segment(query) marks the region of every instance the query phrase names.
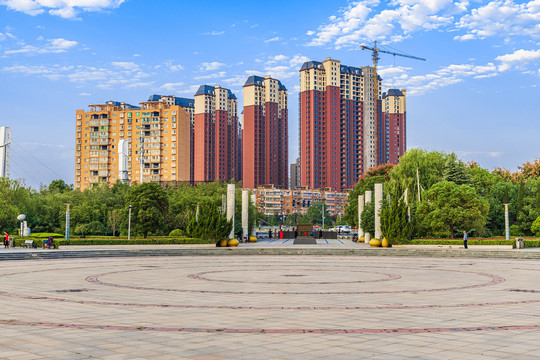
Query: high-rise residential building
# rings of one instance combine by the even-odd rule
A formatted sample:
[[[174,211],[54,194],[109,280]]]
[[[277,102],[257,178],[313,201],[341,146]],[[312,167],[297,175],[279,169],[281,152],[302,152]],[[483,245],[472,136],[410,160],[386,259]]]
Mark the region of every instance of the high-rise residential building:
[[[300,170],[301,172],[300,165],[300,158],[297,158],[295,163],[290,164],[290,179],[289,188],[291,189],[295,189],[300,187],[301,186],[300,177]]]
[[[194,99],[185,98],[177,97],[173,95],[168,95],[166,96],[154,94],[150,96],[148,101],[159,101],[164,102],[170,105],[175,105],[179,106],[190,114],[190,179],[193,180],[194,178],[194,120]]]
[[[376,75],[373,67],[354,67],[341,65],[339,61],[328,58],[324,62],[313,61],[305,62],[300,71],[300,141],[301,185],[310,188],[330,187],[337,190],[351,189],[366,171],[380,164],[388,162],[380,153],[383,119],[382,106],[381,78]],[[389,132],[395,131],[389,127]]]
[[[194,156],[194,182],[241,180],[240,155],[241,154],[236,96],[231,91],[220,86],[201,85],[195,95]]]
[[[110,101],[103,104],[89,105],[89,110],[76,110],[75,188],[83,190],[97,184],[105,183],[110,184],[114,183],[119,179],[118,168],[119,157],[118,146],[120,140],[126,140],[128,144],[128,175],[130,182],[191,182],[191,156],[190,111],[193,107],[194,100],[171,97],[166,101],[157,95],[152,95],[148,101],[140,103],[140,106],[133,106],[122,102]]]
[[[386,163],[397,164],[401,156],[405,153],[406,149],[406,90],[390,89],[382,95],[382,114],[381,129],[379,139],[379,163],[382,164]]]
[[[288,184],[288,101],[287,90],[280,81],[270,77],[250,76],[243,87],[244,101],[244,107],[242,123],[242,142],[243,146],[242,157],[243,174],[242,178],[244,188],[255,188],[260,185],[267,184],[272,184],[280,188],[287,188]]]
[[[10,128],[2,126],[0,129],[0,177],[8,177],[9,179],[10,173],[10,145],[12,140],[12,136]]]

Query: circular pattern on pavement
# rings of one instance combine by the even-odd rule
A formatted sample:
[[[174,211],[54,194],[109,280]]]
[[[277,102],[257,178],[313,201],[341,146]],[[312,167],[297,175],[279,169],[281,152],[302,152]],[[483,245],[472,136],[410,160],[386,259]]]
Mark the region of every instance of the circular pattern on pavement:
[[[449,261],[441,267],[435,260],[420,260],[427,263],[417,267],[410,259],[391,259],[391,265],[377,263],[372,259],[362,259],[362,265],[355,259],[336,264],[331,256],[316,260],[312,257],[277,257],[268,262],[269,257],[242,257],[221,258],[214,263],[201,257],[174,259],[146,259],[86,260],[86,266],[68,266],[79,260],[56,261],[48,263],[63,266],[9,272],[0,275],[0,296],[16,298],[38,309],[60,302],[80,310],[81,321],[59,321],[52,311],[49,321],[43,321],[49,312],[40,313],[40,319],[28,319],[24,313],[17,319],[0,319],[1,325],[100,329],[104,330],[190,332],[262,333],[386,333],[482,331],[540,329],[540,324],[528,323],[470,326],[405,326],[379,328],[374,326],[364,328],[342,327],[335,323],[323,328],[316,320],[310,327],[290,328],[256,326],[243,328],[236,326],[212,327],[210,322],[203,326],[171,326],[167,323],[153,327],[143,321],[132,325],[122,322],[114,323],[114,308],[122,307],[127,310],[140,308],[155,309],[213,311],[218,310],[243,311],[227,319],[232,322],[236,315],[246,319],[247,323],[256,324],[260,316],[280,318],[283,311],[293,311],[290,316],[304,322],[301,314],[316,311],[328,320],[343,311],[402,311],[402,315],[416,317],[422,314],[417,312],[437,309],[451,313],[449,309],[484,308],[500,307],[498,311],[511,305],[527,306],[540,303],[540,298],[536,289],[529,289],[514,278],[510,284],[525,289],[502,289],[496,286],[505,283],[504,268],[485,266],[486,260],[475,260],[468,264]],[[103,316],[85,317],[86,306],[92,306],[93,312],[103,311]],[[37,276],[43,279],[39,286],[31,286]],[[65,281],[51,281],[49,287],[47,280],[63,277]],[[471,296],[482,301],[467,301]],[[471,265],[471,269],[464,270],[463,265]],[[433,321],[426,316],[426,325]],[[504,290],[504,298],[499,297]]]

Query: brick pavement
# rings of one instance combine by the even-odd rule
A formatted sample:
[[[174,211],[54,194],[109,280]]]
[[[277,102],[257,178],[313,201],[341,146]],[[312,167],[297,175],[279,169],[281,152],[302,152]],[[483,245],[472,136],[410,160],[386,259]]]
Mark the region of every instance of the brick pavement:
[[[2,261],[0,271],[0,358],[5,359],[285,359],[405,359],[540,359],[540,285],[537,280],[540,264],[537,260],[342,256],[297,256],[293,255],[239,256],[202,256],[68,259]]]

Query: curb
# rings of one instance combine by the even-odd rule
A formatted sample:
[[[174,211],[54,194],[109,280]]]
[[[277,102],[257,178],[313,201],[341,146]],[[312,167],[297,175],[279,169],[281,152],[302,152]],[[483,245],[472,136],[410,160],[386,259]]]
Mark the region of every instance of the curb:
[[[282,248],[271,249],[265,248],[216,248],[214,249],[141,249],[119,250],[88,250],[84,251],[70,250],[55,250],[44,252],[32,252],[6,253],[0,254],[0,261],[17,260],[58,259],[87,258],[106,258],[160,256],[222,256],[287,255],[296,256],[300,255],[317,256],[376,256],[454,258],[496,258],[519,259],[540,259],[540,252],[474,250],[454,249],[402,249],[396,248],[381,249],[374,248],[350,249]]]

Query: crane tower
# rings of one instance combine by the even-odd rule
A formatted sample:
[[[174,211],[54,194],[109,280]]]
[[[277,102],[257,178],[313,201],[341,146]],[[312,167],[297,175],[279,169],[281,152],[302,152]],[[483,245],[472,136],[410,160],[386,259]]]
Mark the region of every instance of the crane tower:
[[[377,42],[375,41],[373,47],[370,47],[362,45],[361,50],[372,50],[373,72],[367,75],[372,77],[372,96],[365,98],[365,104],[367,112],[365,110],[365,117],[369,130],[369,134],[373,131],[378,135],[378,122],[377,120],[379,112],[379,106],[378,106],[380,98],[379,79],[377,72],[377,66],[380,58],[378,53],[382,53],[425,61],[426,59],[419,57],[403,54],[383,50],[377,47]],[[374,142],[373,147],[371,151],[365,152],[370,156],[363,161],[367,165],[366,168],[370,168],[377,165],[375,163],[375,158],[373,158],[373,154],[377,154],[377,142]],[[364,144],[370,144],[370,140],[364,139]]]

